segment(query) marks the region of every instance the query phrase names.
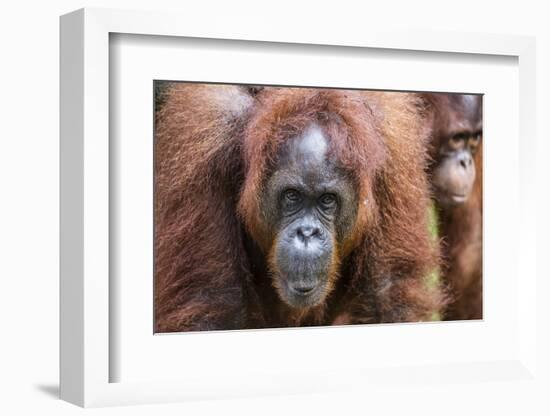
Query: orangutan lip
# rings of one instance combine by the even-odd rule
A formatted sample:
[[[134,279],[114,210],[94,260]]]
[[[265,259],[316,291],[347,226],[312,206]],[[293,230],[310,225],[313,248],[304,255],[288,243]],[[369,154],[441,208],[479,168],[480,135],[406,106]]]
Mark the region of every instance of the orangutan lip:
[[[464,201],[466,199],[466,195],[464,194],[450,194],[451,198],[456,201]]]
[[[289,284],[288,287],[291,292],[296,295],[299,296],[305,297],[310,296],[316,292],[319,287],[319,285],[317,285],[308,290],[299,290],[293,287]]]
[[[466,194],[460,194],[447,192],[440,190],[439,191],[441,196],[451,199],[458,202],[461,202],[466,200]]]

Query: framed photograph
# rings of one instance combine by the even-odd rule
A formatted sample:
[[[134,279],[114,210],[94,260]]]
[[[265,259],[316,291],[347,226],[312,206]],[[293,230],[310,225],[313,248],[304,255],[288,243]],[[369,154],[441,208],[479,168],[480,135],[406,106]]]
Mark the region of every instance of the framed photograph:
[[[387,385],[499,381],[536,383],[536,303],[534,166],[535,44],[534,38],[461,33],[379,32],[355,28],[329,35],[321,27],[306,31],[255,22],[220,22],[206,26],[189,15],[84,8],[61,17],[61,398],[84,407],[271,395],[384,389]]]

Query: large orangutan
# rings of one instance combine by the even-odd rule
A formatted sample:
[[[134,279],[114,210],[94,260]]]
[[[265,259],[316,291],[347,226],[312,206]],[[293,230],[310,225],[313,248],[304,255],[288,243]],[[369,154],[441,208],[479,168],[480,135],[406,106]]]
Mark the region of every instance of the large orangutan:
[[[429,320],[440,309],[442,297],[438,289],[426,285],[425,278],[438,264],[438,248],[430,239],[427,224],[428,191],[425,160],[427,134],[417,98],[413,94],[296,88],[249,88],[236,86],[172,83],[164,92],[162,108],[157,113],[155,133],[155,249],[155,311],[157,332],[411,321]]]
[[[480,95],[446,94],[433,93],[424,95],[433,111],[433,136],[431,148],[432,164],[430,172],[439,220],[439,231],[442,242],[443,267],[442,272],[443,279],[449,287],[452,298],[444,314],[444,319],[449,320],[482,319],[482,148],[481,144],[482,130],[482,104]]]

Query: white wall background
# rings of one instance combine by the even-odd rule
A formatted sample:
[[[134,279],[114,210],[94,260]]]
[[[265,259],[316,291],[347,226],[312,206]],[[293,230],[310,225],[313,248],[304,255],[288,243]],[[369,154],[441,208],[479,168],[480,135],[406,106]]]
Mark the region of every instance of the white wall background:
[[[58,386],[58,97],[59,78],[58,16],[83,6],[185,11],[203,19],[214,13],[224,16],[245,15],[252,19],[274,19],[281,22],[282,31],[287,24],[324,25],[329,32],[348,25],[431,28],[441,30],[537,35],[538,121],[539,188],[541,193],[538,212],[539,274],[550,278],[550,268],[541,261],[550,248],[549,238],[542,235],[550,232],[547,214],[550,210],[548,155],[550,151],[550,128],[545,122],[550,112],[550,32],[548,25],[549,14],[543,1],[496,1],[462,0],[458,2],[426,1],[327,1],[304,2],[280,0],[268,2],[218,1],[198,0],[194,2],[159,0],[90,0],[86,2],[62,0],[41,1],[21,0],[3,3],[0,15],[1,48],[0,131],[0,184],[2,192],[0,202],[0,312],[2,329],[0,345],[0,413],[8,415],[44,413],[63,415],[82,412],[78,408],[57,400]],[[483,387],[457,384],[452,391],[436,385],[405,390],[398,387],[388,388],[387,395],[354,397],[343,394],[189,403],[185,404],[92,410],[100,415],[147,414],[259,414],[274,415],[303,413],[312,414],[392,414],[405,403],[411,414],[530,414],[549,414],[548,394],[550,384],[536,391],[529,387],[497,383]],[[548,355],[550,350],[549,329],[538,334],[543,342],[539,357],[545,376],[550,375]],[[539,302],[539,322],[549,322],[550,308],[547,302]],[[550,293],[550,283],[547,279],[538,285],[538,293]]]

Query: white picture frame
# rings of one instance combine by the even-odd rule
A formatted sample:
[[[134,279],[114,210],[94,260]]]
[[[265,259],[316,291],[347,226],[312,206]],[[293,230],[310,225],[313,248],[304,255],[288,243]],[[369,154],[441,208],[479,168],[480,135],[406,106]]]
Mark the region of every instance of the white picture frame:
[[[272,394],[331,391],[384,384],[415,379],[419,382],[452,381],[479,383],[483,380],[537,381],[536,344],[536,305],[535,232],[536,228],[534,188],[535,166],[535,130],[535,40],[529,37],[459,33],[434,33],[414,31],[384,32],[353,27],[328,36],[322,27],[284,27],[246,20],[240,22],[220,20],[207,25],[189,15],[100,9],[83,9],[61,17],[61,285],[60,394],[62,399],[81,406],[98,406],[179,401],[201,398],[238,397]],[[111,34],[121,34],[279,43],[282,48],[291,44],[417,51],[458,54],[500,55],[517,58],[519,71],[519,145],[518,210],[518,214],[517,263],[510,266],[515,270],[522,270],[522,279],[518,280],[515,345],[514,352],[495,360],[482,359],[470,362],[413,363],[414,367],[399,368],[381,367],[320,369],[325,376],[321,382],[318,372],[297,373],[282,367],[280,373],[251,381],[232,373],[221,374],[216,380],[199,374],[176,381],[111,382],[110,366],[116,357],[110,347],[110,311],[113,307],[110,295],[110,210],[110,172],[113,168],[109,153],[109,100],[110,94],[109,39]],[[318,336],[306,331],[305,338]],[[229,333],[215,336],[229,339]],[[407,331],[417,331],[412,326]]]

